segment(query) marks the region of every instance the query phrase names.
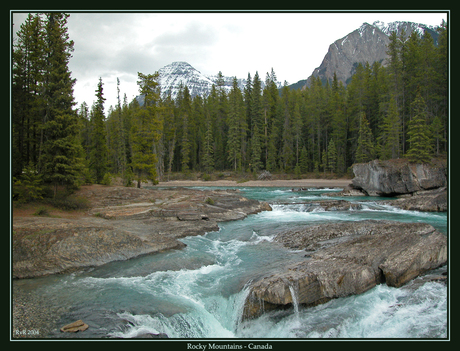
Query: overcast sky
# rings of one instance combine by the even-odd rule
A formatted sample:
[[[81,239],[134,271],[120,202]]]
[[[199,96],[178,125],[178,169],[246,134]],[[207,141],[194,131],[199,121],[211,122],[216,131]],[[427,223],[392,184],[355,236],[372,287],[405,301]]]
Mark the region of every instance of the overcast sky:
[[[443,19],[447,21],[447,12],[361,12],[293,13],[280,12],[218,13],[165,13],[127,12],[71,13],[68,22],[68,31],[75,50],[69,64],[72,75],[77,81],[73,91],[78,108],[84,100],[90,107],[94,101],[98,80],[102,76],[106,113],[110,105],[116,105],[116,78],[120,79],[121,98],[125,92],[129,101],[138,94],[137,72],[150,74],[175,61],[185,61],[205,75],[214,75],[221,71],[224,76],[247,77],[249,72],[253,78],[256,70],[263,81],[272,67],[279,81],[291,84],[310,76],[314,69],[320,65],[330,44],[358,28],[365,22],[372,23],[378,20],[388,23],[394,21],[409,21],[433,26],[440,25]],[[28,14],[13,12],[14,31],[18,29]]]

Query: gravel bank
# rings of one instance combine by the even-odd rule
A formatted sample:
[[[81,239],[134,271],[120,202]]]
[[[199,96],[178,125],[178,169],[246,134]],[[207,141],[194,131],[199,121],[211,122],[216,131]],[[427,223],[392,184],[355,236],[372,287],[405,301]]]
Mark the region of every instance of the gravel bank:
[[[62,308],[52,307],[45,297],[41,296],[35,291],[29,292],[24,290],[15,282],[13,282],[11,310],[12,310],[12,333],[11,337],[14,339],[49,338],[53,330],[59,329],[58,322],[61,315],[66,311]]]

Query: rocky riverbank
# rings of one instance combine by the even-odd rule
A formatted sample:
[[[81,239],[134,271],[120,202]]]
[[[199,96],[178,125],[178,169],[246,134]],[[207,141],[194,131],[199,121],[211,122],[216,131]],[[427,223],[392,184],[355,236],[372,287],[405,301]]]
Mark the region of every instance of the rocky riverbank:
[[[384,203],[406,210],[411,210],[435,212],[444,212],[448,210],[447,181],[447,161],[434,159],[430,164],[412,164],[404,159],[396,159],[384,161],[376,160],[367,163],[353,164],[353,170],[355,176],[350,184],[345,187],[343,191],[325,194],[331,196],[373,196],[394,197],[394,200],[386,200]]]
[[[252,283],[243,314],[245,318],[254,318],[269,310],[290,306],[294,303],[311,306],[323,303],[335,298],[362,293],[379,284],[385,283],[390,286],[400,287],[426,271],[445,265],[447,261],[447,237],[436,231],[431,225],[420,223],[400,223],[396,222],[367,220],[367,221],[337,223],[308,226],[303,229],[277,234],[275,241],[291,249],[306,251],[305,261],[288,267],[282,267],[274,272],[269,272],[262,278]]]
[[[203,234],[209,231],[218,230],[218,222],[241,219],[250,214],[272,209],[268,204],[239,196],[238,191],[210,190],[202,191],[182,188],[166,189],[143,189],[120,187],[88,186],[82,188],[77,195],[89,199],[90,209],[71,218],[60,218],[41,216],[14,216],[12,242],[13,278],[28,278],[70,271],[86,267],[97,266],[113,261],[129,259],[141,255],[185,247],[178,239],[186,236]]]
[[[126,260],[140,255],[156,253],[166,250],[182,249],[185,245],[177,239],[190,235],[199,235],[209,231],[218,230],[218,222],[241,219],[250,214],[272,209],[267,203],[244,198],[236,191],[203,191],[180,188],[162,189],[143,189],[95,185],[82,187],[75,195],[88,200],[91,207],[86,211],[77,211],[63,212],[50,210],[50,216],[37,216],[23,209],[13,212],[12,258],[12,278],[29,278],[58,273],[69,272],[118,260]],[[67,312],[50,308],[43,297],[22,289],[21,280],[16,279],[13,285],[12,296],[12,338],[41,338],[57,327],[55,317]]]

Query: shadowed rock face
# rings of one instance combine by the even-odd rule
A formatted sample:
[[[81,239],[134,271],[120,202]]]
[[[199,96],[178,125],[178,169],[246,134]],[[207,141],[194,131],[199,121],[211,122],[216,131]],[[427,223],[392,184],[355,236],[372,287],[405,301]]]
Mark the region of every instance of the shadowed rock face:
[[[368,220],[368,221],[338,223],[310,226],[302,230],[292,231],[279,234],[275,240],[292,249],[303,249],[310,252],[305,261],[285,268],[282,272],[270,273],[252,284],[245,304],[244,318],[254,318],[268,310],[288,306],[293,303],[292,291],[296,294],[295,300],[299,303],[309,306],[320,304],[334,298],[363,293],[378,284],[385,283],[390,286],[399,287],[426,271],[447,264],[447,239],[430,225],[421,223],[404,223]]]
[[[336,196],[360,195],[381,196],[399,197],[397,199],[385,201],[384,203],[406,210],[412,210],[436,212],[443,212],[447,211],[447,166],[446,161],[433,159],[431,164],[412,164],[403,159],[382,161],[376,160],[367,163],[353,164],[353,171],[355,175],[350,186]]]
[[[130,259],[137,256],[186,247],[179,239],[186,236],[202,234],[219,229],[217,222],[242,219],[251,214],[272,209],[267,203],[244,198],[235,191],[203,191],[188,189],[155,190],[118,187],[92,187],[81,191],[80,195],[88,198],[92,205],[88,213],[77,218],[24,217],[14,218],[12,242],[13,278],[27,278],[64,272],[85,267],[97,266],[113,261]]]
[[[445,162],[436,161],[432,164],[412,164],[399,160],[391,160],[385,161],[375,160],[367,163],[353,164],[353,171],[355,176],[352,181],[352,186],[356,189],[362,190],[367,194],[371,196],[392,196],[404,194],[412,194],[420,191],[439,188],[447,186],[447,166]]]

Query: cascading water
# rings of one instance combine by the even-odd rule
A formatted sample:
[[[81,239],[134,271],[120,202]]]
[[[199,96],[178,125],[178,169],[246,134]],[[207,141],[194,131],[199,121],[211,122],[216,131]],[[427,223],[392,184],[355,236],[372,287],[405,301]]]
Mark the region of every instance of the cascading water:
[[[299,313],[299,308],[298,293],[298,289],[297,285],[293,285],[296,283],[291,283],[289,284],[289,288],[291,295],[293,308],[294,310],[294,312],[297,316]]]
[[[50,306],[58,307],[63,311],[57,322],[57,327],[79,319],[84,320],[91,327],[83,334],[73,336],[86,338],[119,337],[129,338],[148,333],[158,334],[162,333],[176,339],[202,338],[445,338],[447,334],[447,289],[446,284],[422,281],[418,278],[411,284],[398,289],[380,285],[360,295],[336,299],[315,307],[306,308],[298,303],[298,288],[295,282],[289,282],[293,308],[268,312],[256,319],[246,320],[242,319],[244,302],[249,293],[248,282],[262,276],[268,271],[289,265],[304,259],[305,253],[289,250],[273,242],[274,235],[282,231],[306,225],[338,221],[357,221],[367,219],[381,219],[412,222],[428,222],[447,236],[447,213],[426,213],[400,210],[388,205],[380,205],[377,198],[346,198],[362,205],[360,210],[305,212],[305,202],[325,199],[322,194],[333,190],[313,188],[302,192],[294,192],[285,188],[240,188],[242,196],[270,202],[274,210],[248,216],[245,220],[221,223],[219,231],[182,239],[187,246],[183,249],[145,256],[127,261],[110,263],[100,267],[75,273],[16,281],[22,288],[43,296]],[[47,337],[58,338],[63,336],[57,329]]]

